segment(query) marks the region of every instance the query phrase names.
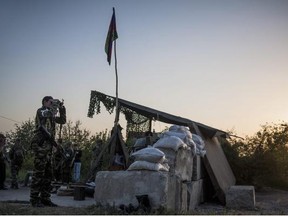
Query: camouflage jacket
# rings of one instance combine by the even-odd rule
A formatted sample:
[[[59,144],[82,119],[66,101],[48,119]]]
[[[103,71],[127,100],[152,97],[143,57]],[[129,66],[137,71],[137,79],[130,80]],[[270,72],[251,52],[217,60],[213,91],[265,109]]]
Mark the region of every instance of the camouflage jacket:
[[[60,108],[59,109],[60,116],[55,116],[55,115],[52,110],[44,106],[43,106],[37,110],[35,121],[36,132],[40,132],[39,127],[42,126],[46,128],[47,130],[51,135],[51,136],[55,137],[55,127],[56,123],[61,124],[65,124],[66,122],[66,110],[64,106]]]

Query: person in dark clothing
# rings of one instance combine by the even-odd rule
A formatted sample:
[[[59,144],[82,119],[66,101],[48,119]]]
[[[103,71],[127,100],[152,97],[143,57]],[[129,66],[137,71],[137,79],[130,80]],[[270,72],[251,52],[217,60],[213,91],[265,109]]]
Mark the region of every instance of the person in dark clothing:
[[[68,187],[72,179],[72,175],[71,174],[72,168],[74,161],[74,154],[75,156],[74,150],[72,147],[72,143],[73,142],[69,141],[64,144],[64,153],[66,157],[63,161],[62,159],[61,169],[62,173],[61,177],[63,183],[67,184]]]
[[[2,134],[0,132],[0,190],[7,190],[7,187],[5,185],[6,176],[6,172],[5,155],[4,148],[6,141],[6,137]]]
[[[75,144],[74,150],[75,156],[73,168],[73,180],[74,182],[78,182],[80,181],[81,173],[81,162],[82,150],[78,149],[77,145]]]
[[[74,144],[74,156],[75,154],[74,158],[73,171],[73,182],[80,182],[81,174],[81,162],[82,150],[79,149],[77,145],[78,144]]]
[[[53,145],[52,140],[55,140],[55,127],[56,123],[61,124],[66,124],[66,109],[62,103],[58,100],[54,100],[52,96],[45,96],[42,100],[42,107],[37,110],[35,121],[35,129],[33,138],[31,143],[31,147],[33,151],[34,155],[34,166],[30,194],[30,202],[33,207],[58,206],[50,200],[51,195],[50,193],[52,188],[51,183],[53,176],[51,159],[52,157],[52,151]],[[56,116],[59,109],[60,116]],[[55,110],[55,104],[59,105]]]
[[[62,181],[61,175],[62,171],[61,169],[63,157],[61,151],[60,147],[59,149],[58,147],[53,153],[52,159],[53,161],[52,160],[53,168],[53,177],[56,182],[58,182]],[[62,146],[62,141],[63,143],[62,139],[58,139],[58,145]]]
[[[9,152],[9,156],[11,161],[10,169],[11,167],[11,188],[13,189],[17,189],[19,188],[17,178],[19,172],[21,168],[24,161],[24,149],[22,145],[21,146],[21,141],[18,137],[18,139],[16,139],[15,144],[14,144]]]

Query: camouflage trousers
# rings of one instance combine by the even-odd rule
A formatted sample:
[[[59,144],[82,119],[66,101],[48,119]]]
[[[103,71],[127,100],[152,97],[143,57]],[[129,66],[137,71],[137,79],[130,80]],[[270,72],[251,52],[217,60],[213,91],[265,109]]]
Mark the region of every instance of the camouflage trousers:
[[[52,188],[51,184],[52,178],[52,165],[51,161],[52,155],[52,148],[51,144],[47,141],[42,142],[38,140],[35,140],[38,142],[32,142],[31,146],[34,153],[34,166],[32,179],[30,193],[30,200],[31,204],[35,204],[39,202],[40,201],[50,201],[50,196],[51,196],[50,192]]]
[[[18,182],[17,178],[20,168],[21,170],[21,165],[12,162],[11,165],[11,187],[15,186],[18,187]]]

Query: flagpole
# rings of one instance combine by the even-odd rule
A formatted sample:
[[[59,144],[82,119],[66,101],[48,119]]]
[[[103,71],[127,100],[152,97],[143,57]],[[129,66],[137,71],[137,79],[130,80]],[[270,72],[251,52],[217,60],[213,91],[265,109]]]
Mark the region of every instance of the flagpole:
[[[119,120],[119,110],[118,95],[118,79],[117,64],[116,46],[116,39],[114,42],[114,53],[115,63],[115,67],[116,83],[116,112],[114,125],[116,126],[118,124]],[[113,6],[113,15],[115,12],[115,10]]]

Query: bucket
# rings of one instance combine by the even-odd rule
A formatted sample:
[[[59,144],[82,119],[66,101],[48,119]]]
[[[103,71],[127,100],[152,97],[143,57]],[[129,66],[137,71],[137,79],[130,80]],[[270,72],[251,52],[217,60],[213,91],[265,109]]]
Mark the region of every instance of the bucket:
[[[78,200],[79,201],[81,200],[85,200],[85,187],[75,187],[74,190],[74,200]]]

